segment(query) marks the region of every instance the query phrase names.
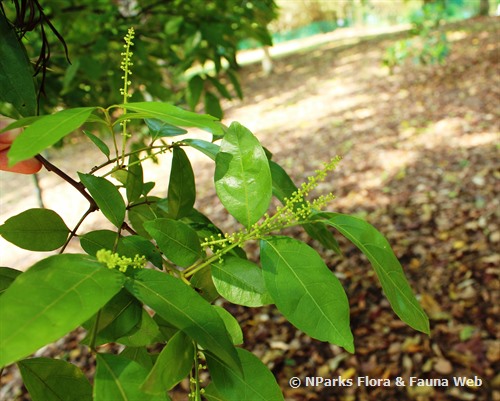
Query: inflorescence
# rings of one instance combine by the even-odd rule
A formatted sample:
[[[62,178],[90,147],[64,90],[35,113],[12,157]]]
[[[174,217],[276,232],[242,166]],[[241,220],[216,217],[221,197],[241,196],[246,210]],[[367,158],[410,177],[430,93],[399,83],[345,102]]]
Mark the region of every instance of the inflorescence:
[[[120,54],[123,56],[120,67],[124,72],[122,78],[124,81],[124,86],[120,90],[121,95],[124,97],[124,103],[126,103],[128,98],[132,96],[129,93],[129,86],[131,85],[131,81],[129,80],[129,76],[133,74],[130,68],[133,64],[131,60],[133,53],[130,49],[134,44],[132,41],[135,35],[134,28],[132,27],[128,29],[128,32],[124,38],[125,42],[124,47],[125,51]]]
[[[109,250],[102,249],[96,252],[96,257],[98,261],[105,264],[110,269],[116,269],[122,272],[126,272],[129,267],[132,267],[133,269],[144,268],[147,262],[145,256],[136,255],[133,259],[128,257],[122,256]]]
[[[329,172],[335,169],[341,158],[338,155],[329,162],[325,163],[323,168],[315,171],[315,175],[310,177],[288,198],[283,198],[283,206],[278,206],[274,215],[270,216],[266,213],[261,221],[256,223],[247,230],[243,229],[231,234],[220,234],[216,237],[205,238],[202,246],[208,247],[216,254],[222,255],[224,248],[233,244],[240,245],[247,240],[254,239],[258,239],[272,232],[283,228],[301,224],[307,220],[312,213],[320,211],[336,197],[332,194],[322,195],[310,201],[305,198],[317,187],[320,182],[324,181]]]

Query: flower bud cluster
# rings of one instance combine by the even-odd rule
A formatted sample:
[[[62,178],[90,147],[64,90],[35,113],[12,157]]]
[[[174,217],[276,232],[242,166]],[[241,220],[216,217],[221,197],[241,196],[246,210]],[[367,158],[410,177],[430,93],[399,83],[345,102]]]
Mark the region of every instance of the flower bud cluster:
[[[202,245],[211,249],[214,254],[221,256],[224,252],[224,248],[231,245],[240,245],[244,242],[251,239],[258,239],[268,234],[273,231],[279,230],[285,227],[301,224],[308,219],[311,214],[322,209],[336,197],[333,194],[321,195],[311,201],[305,199],[327,176],[329,172],[335,169],[341,158],[337,156],[329,162],[325,163],[323,168],[315,171],[315,175],[310,177],[288,198],[284,198],[283,202],[283,206],[278,206],[275,214],[271,216],[267,213],[264,214],[263,219],[252,226],[248,230],[244,229],[231,234],[220,234],[206,238]]]
[[[134,259],[123,256],[106,249],[102,249],[96,252],[96,257],[98,261],[105,264],[110,269],[116,269],[122,272],[126,272],[129,267],[131,267],[134,269],[140,268],[144,268],[147,262],[145,256],[135,255]]]
[[[131,97],[131,94],[129,92],[129,86],[131,85],[131,81],[129,80],[129,76],[133,74],[130,68],[133,64],[131,60],[133,53],[130,49],[134,44],[132,41],[135,35],[134,28],[130,27],[124,39],[125,43],[124,45],[125,51],[120,54],[123,56],[120,67],[124,72],[122,78],[124,81],[124,86],[120,89],[120,93],[124,98],[124,103],[126,103],[127,98]]]

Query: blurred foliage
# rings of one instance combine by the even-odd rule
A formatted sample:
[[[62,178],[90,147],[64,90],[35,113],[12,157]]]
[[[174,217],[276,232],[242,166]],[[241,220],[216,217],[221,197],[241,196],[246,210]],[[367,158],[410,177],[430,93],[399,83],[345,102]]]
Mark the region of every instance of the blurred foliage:
[[[445,32],[439,29],[440,25],[446,18],[448,10],[445,1],[439,0],[424,3],[420,10],[414,13],[411,17],[412,28],[411,32],[412,38],[398,41],[392,46],[387,49],[383,62],[392,72],[395,66],[402,64],[407,58],[411,58],[414,63],[427,65],[428,64],[443,64],[450,51],[448,41]]]
[[[161,1],[153,0],[129,1],[85,0],[81,1],[67,0],[16,0],[0,2],[4,13],[23,40],[28,56],[33,59],[44,53],[47,71],[40,103],[42,114],[58,107],[69,107],[120,103],[121,74],[119,75],[121,39],[130,26],[136,27],[135,63],[132,70],[141,86],[133,88],[132,101],[157,100],[179,104],[188,104],[192,109],[199,103],[204,103],[205,109],[221,117],[220,97],[231,98],[235,95],[241,96],[237,73],[236,51],[238,42],[244,38],[252,38],[263,44],[271,45],[271,39],[266,25],[277,16],[277,9],[273,0],[175,0]],[[19,12],[24,6],[26,11],[24,17],[28,22],[29,29],[20,29]],[[0,112],[18,118],[19,112],[0,103]],[[66,50],[61,38],[65,40],[71,65],[67,61]],[[39,87],[44,74],[38,74],[37,83]],[[46,24],[49,20],[60,37]],[[187,83],[186,72],[190,69],[190,78]],[[0,80],[0,92],[4,90]],[[12,48],[3,51],[16,51]]]

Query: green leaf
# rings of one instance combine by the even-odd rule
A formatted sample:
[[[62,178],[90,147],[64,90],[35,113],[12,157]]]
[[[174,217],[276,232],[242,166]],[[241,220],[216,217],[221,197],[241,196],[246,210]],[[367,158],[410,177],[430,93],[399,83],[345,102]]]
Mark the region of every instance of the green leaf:
[[[162,335],[158,325],[145,309],[142,309],[141,318],[137,325],[125,335],[117,339],[116,342],[127,346],[136,347],[151,345],[156,342],[163,341]]]
[[[304,243],[293,238],[281,237],[271,237],[261,241],[261,260],[264,279],[268,290],[278,309],[292,324],[312,337],[322,341],[326,341],[341,346],[350,352],[354,352],[353,338],[349,325],[349,303],[343,288],[339,281],[328,268],[316,251]]]
[[[182,267],[187,267],[191,265],[199,259],[201,255],[201,246],[196,232],[189,226],[183,222],[169,219],[162,218],[144,223],[144,227],[151,236],[153,237],[161,251],[174,263]]]
[[[192,340],[185,334],[179,330],[168,342],[159,355],[155,363],[148,376],[140,388],[148,394],[160,394],[170,390],[182,380],[188,376],[190,372],[194,362],[195,349]]]
[[[7,289],[22,272],[18,270],[6,267],[0,267],[0,295]]]
[[[214,143],[198,139],[186,139],[182,141],[186,143],[190,146],[198,150],[206,155],[215,161],[216,156],[219,151],[220,147]]]
[[[217,305],[212,306],[222,319],[231,338],[234,345],[239,345],[243,344],[243,335],[242,330],[239,323],[233,315],[225,309]]]
[[[116,120],[115,125],[122,119],[133,118],[154,118],[168,123],[175,126],[188,127],[196,127],[215,134],[220,134],[222,130],[221,126],[217,119],[209,115],[196,113],[184,110],[170,104],[158,102],[139,102],[135,103],[129,103],[119,106],[137,113],[128,113]]]
[[[224,258],[223,262],[214,262],[211,266],[212,278],[218,293],[230,302],[235,304],[252,307],[256,307],[271,304],[272,300],[266,288],[260,267],[249,261],[244,259],[229,256]]]
[[[208,384],[208,386],[204,388],[205,391],[203,395],[206,400],[209,401],[227,401],[217,390],[213,382]]]
[[[191,278],[190,283],[204,299],[211,303],[216,299],[219,298],[219,294],[216,289],[214,285],[211,273],[211,267],[197,271]]]
[[[128,217],[133,228],[138,234],[146,238],[151,238],[150,234],[145,230],[144,225],[145,222],[154,220],[158,218],[165,218],[169,215],[163,210],[158,207],[158,203],[160,198],[149,196],[141,198],[136,204],[133,204],[128,211]]]
[[[270,171],[272,178],[272,191],[274,196],[283,204],[285,203],[285,198],[290,198],[293,193],[298,189],[292,180],[283,168],[278,164],[271,160],[269,160]]]
[[[211,92],[207,91],[206,93],[205,91],[205,109],[206,113],[217,118],[218,119],[222,119],[223,115],[223,112],[220,103],[219,99],[213,94]]]
[[[130,332],[141,320],[142,306],[128,291],[122,290],[115,295],[94,317],[83,325],[87,330],[87,336],[82,342],[83,344],[99,346],[106,343],[113,342]]]
[[[117,235],[115,232],[108,230],[95,230],[87,233],[79,237],[81,246],[85,252],[86,252],[90,255],[95,256],[98,250],[105,249],[112,250],[115,244]]]
[[[190,109],[194,110],[200,99],[204,84],[203,79],[199,75],[195,75],[189,80],[188,85],[187,98]]]
[[[137,154],[131,154],[129,157],[129,164],[127,172],[127,176],[125,184],[126,192],[127,199],[130,204],[138,200],[141,196],[143,192],[144,183],[143,174],[143,169],[141,163]]]
[[[83,132],[99,149],[108,159],[109,161],[110,151],[110,150],[106,143],[100,139],[100,138],[88,131],[84,130],[83,131]]]
[[[21,118],[18,120],[14,121],[2,129],[0,130],[0,134],[1,133],[12,130],[18,128],[20,128],[28,126],[32,124],[36,121],[42,118],[44,116],[30,116],[32,117],[27,117]]]
[[[178,127],[167,123],[161,120],[155,119],[149,119],[147,118],[144,120],[149,129],[149,131],[154,140],[161,137],[172,137],[185,134],[189,131]]]
[[[78,173],[81,181],[85,186],[101,211],[108,220],[117,227],[120,228],[125,219],[126,206],[121,194],[113,184],[104,178],[94,176],[90,174]]]
[[[24,48],[18,39],[13,26],[8,22],[3,13],[0,13],[0,35],[1,39],[0,44],[0,101],[10,103],[21,116],[31,116],[36,114],[36,94],[33,76],[34,72]]]
[[[403,271],[402,267],[385,237],[367,222],[356,217],[335,213],[321,213],[316,216],[326,224],[331,225],[361,250],[369,260],[395,313],[406,323],[411,327],[426,334],[430,334],[429,319],[416,299]]]
[[[170,175],[168,190],[168,210],[171,217],[176,220],[186,216],[191,212],[196,198],[196,191],[194,174],[191,165],[190,161],[183,149],[174,146],[173,152],[172,165]]]
[[[206,354],[209,371],[217,392],[227,401],[241,401],[245,400],[252,401],[284,401],[283,396],[274,376],[268,368],[254,355],[250,352],[238,347],[237,351],[243,367],[243,375],[240,375],[230,367]]]
[[[166,401],[171,399],[166,394],[156,395],[149,395],[140,390],[140,386],[147,376],[148,372],[145,368],[136,362],[119,355],[105,354],[98,353],[96,356],[97,364],[95,376],[94,393],[93,401],[138,401],[142,400],[155,401]]]
[[[233,99],[231,95],[225,86],[217,79],[213,77],[209,76],[208,77],[208,78],[215,88],[216,88],[220,95],[229,100]]]
[[[139,363],[142,366],[149,371],[153,367],[153,363],[151,355],[148,352],[146,347],[135,347],[127,346],[119,355]]]
[[[230,80],[239,99],[243,99],[243,92],[240,84],[238,78],[235,73],[229,70],[226,70],[227,73]]]
[[[209,350],[233,369],[240,371],[241,367],[236,352],[222,320],[212,306],[191,288],[178,279],[160,272],[151,270],[133,271],[133,280],[129,279],[126,283],[126,287],[134,296],[153,309],[159,316],[178,329],[183,331],[205,349]]]
[[[25,385],[33,401],[92,401],[92,387],[82,371],[76,366],[63,360],[46,358],[33,358],[22,360],[17,363]]]
[[[311,238],[315,239],[321,243],[325,248],[332,250],[339,255],[343,254],[337,241],[332,234],[324,224],[319,223],[317,224],[302,224],[302,226]]]
[[[234,121],[223,138],[220,150],[216,157],[216,166],[214,175],[216,192],[222,203],[228,211],[232,215],[247,228],[259,220],[269,207],[272,194],[272,180],[268,161],[264,151],[257,138],[247,129]]]
[[[163,263],[161,254],[155,246],[149,241],[143,237],[136,235],[121,237],[118,246],[118,252],[125,256],[133,258],[136,255],[142,255],[154,265],[157,267],[162,268]]]
[[[32,157],[59,141],[60,139],[74,131],[84,123],[95,108],[93,107],[84,107],[71,109],[61,111],[51,115],[44,116],[25,129],[16,139],[13,143],[8,153],[9,165],[13,165],[18,162]]]
[[[52,251],[62,246],[66,241],[70,231],[60,216],[55,212],[49,209],[29,209],[21,213],[6,220],[4,224],[0,226],[0,234],[8,241],[21,248],[33,251]]]
[[[124,276],[117,271],[108,269],[94,259],[85,255],[63,254],[49,257],[35,264],[27,271],[19,276],[0,297],[0,314],[2,321],[0,328],[0,366],[5,366],[34,352],[44,345],[56,340],[89,319],[119,291],[124,281]]]

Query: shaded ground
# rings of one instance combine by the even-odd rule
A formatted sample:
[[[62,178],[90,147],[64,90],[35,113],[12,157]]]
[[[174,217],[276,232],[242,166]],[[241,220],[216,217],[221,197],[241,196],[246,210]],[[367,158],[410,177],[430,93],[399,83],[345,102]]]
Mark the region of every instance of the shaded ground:
[[[405,66],[390,77],[379,61],[390,40],[374,40],[340,48],[327,44],[315,50],[276,60],[274,74],[265,78],[257,66],[248,66],[241,71],[245,100],[228,105],[226,119],[239,121],[250,128],[299,184],[325,161],[338,154],[344,156],[340,167],[320,189],[338,195],[330,210],[363,216],[387,236],[404,267],[410,282],[431,319],[432,337],[419,334],[402,324],[392,312],[367,261],[353,246],[340,238],[344,258],[323,251],[327,263],[342,281],[351,303],[351,325],[355,338],[356,354],[351,356],[338,347],[312,340],[292,327],[272,308],[251,309],[228,306],[242,324],[245,336],[245,347],[260,356],[273,370],[288,400],[500,400],[500,369],[499,314],[500,310],[499,249],[499,201],[500,197],[499,128],[500,102],[498,21],[489,18],[458,25],[450,34],[452,53],[444,67]],[[302,387],[292,390],[287,383],[291,377],[319,376],[336,379],[339,375],[356,381],[358,377],[389,378],[414,376],[421,378],[481,377],[481,387],[366,387]],[[196,164],[199,187],[198,206],[225,229],[232,230],[233,223],[218,204],[210,180],[212,168],[202,157]],[[68,356],[78,364],[87,364],[85,351],[78,349]],[[15,373],[9,372],[2,379],[2,384],[10,381]],[[57,347],[50,347],[46,352],[57,353]]]

